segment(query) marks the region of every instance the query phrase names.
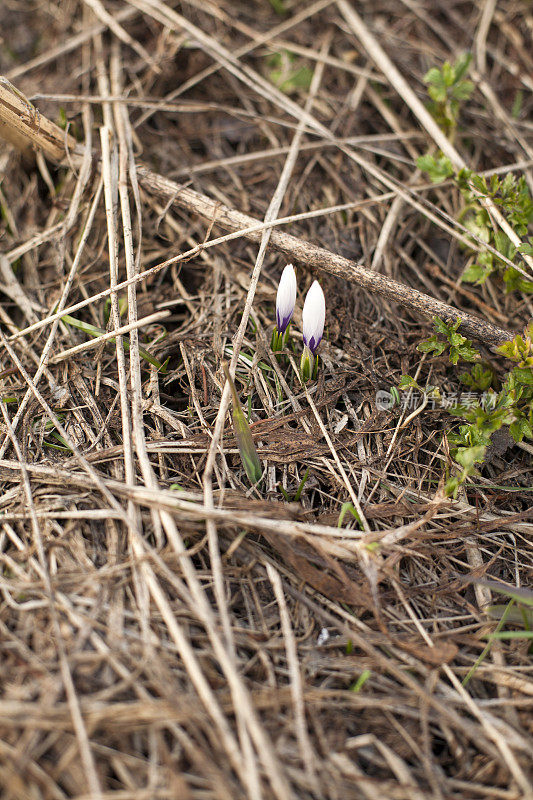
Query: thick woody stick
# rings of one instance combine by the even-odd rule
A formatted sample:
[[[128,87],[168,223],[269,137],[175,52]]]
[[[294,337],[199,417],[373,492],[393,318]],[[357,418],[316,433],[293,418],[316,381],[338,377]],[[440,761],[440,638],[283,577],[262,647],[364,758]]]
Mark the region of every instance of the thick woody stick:
[[[419,315],[432,318],[438,315],[447,322],[461,319],[461,331],[493,347],[513,338],[514,334],[498,327],[480,318],[467,313],[381,274],[375,272],[332,252],[274,228],[270,241],[271,246],[285,254],[288,259],[329,273],[358,285],[367,290],[397,302]],[[260,221],[224,205],[187,187],[182,186],[139,165],[137,172],[140,184],[151,193],[196,213],[228,231],[243,231],[243,236],[253,241],[260,241],[263,227]]]
[[[31,155],[32,151],[42,151],[43,155],[55,163],[62,162],[66,157],[66,150],[74,152],[77,144],[75,139],[41,114],[7,79],[0,77],[0,136],[10,142],[27,157]]]

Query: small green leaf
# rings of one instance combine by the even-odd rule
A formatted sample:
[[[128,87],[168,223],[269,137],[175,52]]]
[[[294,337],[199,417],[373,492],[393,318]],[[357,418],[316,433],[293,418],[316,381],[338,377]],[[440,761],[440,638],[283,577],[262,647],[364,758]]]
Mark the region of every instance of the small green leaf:
[[[482,462],[485,456],[486,446],[481,445],[479,446],[458,448],[458,449],[454,456],[456,461],[466,470],[472,468],[475,463]]]
[[[447,323],[443,320],[437,316],[433,318],[433,321],[436,332],[441,334],[447,337],[452,331],[456,331],[459,326],[459,323]]]
[[[469,80],[465,80],[460,82],[453,90],[453,96],[458,100],[464,100],[468,99],[471,95],[475,87],[473,83]]]
[[[516,442],[521,442],[524,437],[533,438],[533,431],[531,426],[527,420],[523,417],[521,417],[511,424],[509,428],[509,432],[515,441]]]
[[[446,496],[451,497],[451,496],[456,497],[460,485],[460,481],[458,475],[448,479],[445,485],[445,490]]]
[[[533,245],[524,243],[518,247],[518,251],[524,255],[533,256]]]
[[[436,184],[441,182],[454,175],[454,169],[450,159],[445,156],[441,153],[437,157],[427,154],[419,157],[416,162],[419,169],[428,173],[431,181]]]
[[[472,174],[471,179],[472,184],[476,189],[484,194],[488,194],[488,189],[485,178],[481,176],[476,174]]]
[[[439,69],[435,67],[428,70],[423,79],[425,83],[434,85],[435,86],[440,86],[444,87],[445,85],[444,77]]]
[[[533,386],[533,369],[529,368],[524,369],[517,367],[515,367],[512,372],[516,379],[521,383],[528,386]]]
[[[480,363],[475,363],[470,373],[463,373],[460,377],[460,379],[465,385],[477,390],[484,391],[489,388],[493,380],[493,373],[490,368],[486,368]]]
[[[418,388],[418,384],[411,376],[407,375],[402,375],[398,385],[398,388],[403,390],[409,388]]]
[[[473,56],[471,52],[466,52],[457,59],[455,66],[455,80],[460,81],[466,74],[472,61]]]
[[[473,361],[479,356],[479,351],[468,342],[457,347],[452,346],[450,349],[450,360],[455,366],[460,359],[467,361]]]
[[[461,277],[461,280],[468,283],[474,283],[481,285],[486,281],[489,276],[491,271],[477,261],[467,267],[464,271]]]
[[[451,64],[447,60],[443,65],[442,70],[442,74],[445,86],[448,88],[454,84],[455,80],[455,71]]]
[[[433,336],[428,339],[422,342],[417,346],[417,350],[421,352],[428,353],[435,352],[436,355],[441,355],[446,349],[446,343],[442,342],[439,342],[435,336]]]
[[[448,338],[450,343],[453,347],[459,347],[466,342],[466,338],[460,334],[454,331],[450,333]]]

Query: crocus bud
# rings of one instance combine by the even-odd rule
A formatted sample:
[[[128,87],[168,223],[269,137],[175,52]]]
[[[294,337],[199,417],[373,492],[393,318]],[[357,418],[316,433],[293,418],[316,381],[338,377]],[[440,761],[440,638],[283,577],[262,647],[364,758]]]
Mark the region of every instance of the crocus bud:
[[[314,356],[322,338],[325,320],[325,298],[320,284],[315,280],[308,292],[305,300],[302,315],[303,331],[303,336],[304,344],[311,352]]]
[[[294,311],[297,290],[295,270],[292,264],[288,264],[284,269],[279,284],[277,294],[276,307],[277,329],[279,334],[284,334],[291,319]]]

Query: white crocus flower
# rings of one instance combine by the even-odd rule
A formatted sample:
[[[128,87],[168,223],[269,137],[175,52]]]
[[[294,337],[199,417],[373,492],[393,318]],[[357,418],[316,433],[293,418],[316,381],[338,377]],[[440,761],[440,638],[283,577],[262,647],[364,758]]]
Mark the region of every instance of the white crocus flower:
[[[325,300],[323,291],[319,283],[315,280],[309,290],[306,297],[302,313],[303,329],[303,339],[305,345],[311,352],[314,356],[322,338],[323,334],[325,319]]]
[[[292,264],[288,264],[284,269],[278,286],[276,306],[277,330],[279,334],[284,334],[291,319],[293,314],[296,300],[297,288],[295,271]]]

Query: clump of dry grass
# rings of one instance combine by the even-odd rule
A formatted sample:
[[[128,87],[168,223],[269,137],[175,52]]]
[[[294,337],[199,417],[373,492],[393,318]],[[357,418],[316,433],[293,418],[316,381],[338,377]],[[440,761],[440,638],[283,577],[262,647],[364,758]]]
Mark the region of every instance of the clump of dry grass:
[[[442,475],[451,462],[443,434],[451,419],[442,409],[379,410],[375,396],[409,372],[453,392],[459,378],[444,360],[421,360],[415,346],[428,331],[431,314],[458,315],[489,358],[493,346],[523,327],[532,312],[529,297],[503,293],[497,283],[474,288],[459,283],[465,257],[456,190],[447,183],[435,190],[414,167],[418,156],[434,146],[478,171],[519,168],[531,179],[531,91],[526,4],[485,2],[482,7],[387,0],[356,14],[349,3],[177,3],[88,1],[45,6],[17,3],[1,67],[9,82],[0,86],[3,107],[13,106],[15,148],[2,148],[0,292],[2,404],[0,543],[2,603],[0,609],[0,784],[5,798],[278,798],[438,798],[525,798],[531,796],[531,660],[525,639],[486,640],[497,624],[487,607],[502,602],[487,577],[518,588],[531,582],[531,452],[501,441],[456,502],[443,496]],[[328,301],[319,381],[302,388],[295,359],[276,360],[269,348],[277,281],[288,255],[297,262],[300,297],[318,276]],[[453,56],[449,44],[474,51],[476,88],[452,145],[425,112],[422,76],[430,66]],[[265,472],[260,492],[248,486],[230,424],[221,361],[229,359]],[[34,156],[28,143],[46,136],[54,148]],[[282,91],[274,83],[273,63],[286,69]],[[520,629],[522,618],[509,606],[507,624]],[[293,337],[300,347],[301,311],[296,310]],[[108,332],[96,340],[87,336],[88,324]],[[512,98],[522,92],[521,110],[511,116]]]

